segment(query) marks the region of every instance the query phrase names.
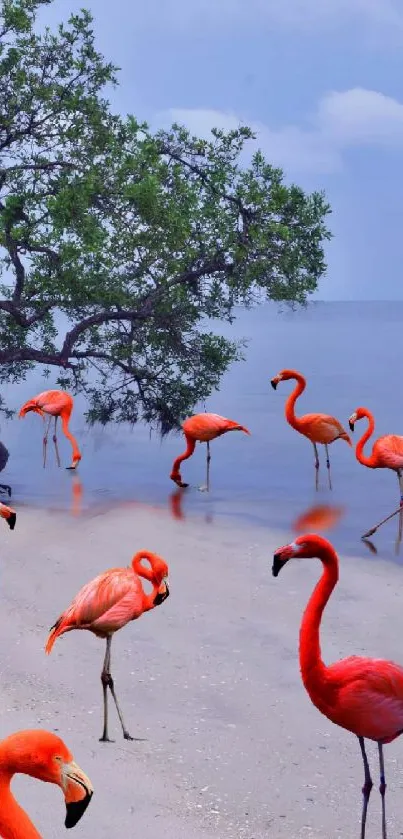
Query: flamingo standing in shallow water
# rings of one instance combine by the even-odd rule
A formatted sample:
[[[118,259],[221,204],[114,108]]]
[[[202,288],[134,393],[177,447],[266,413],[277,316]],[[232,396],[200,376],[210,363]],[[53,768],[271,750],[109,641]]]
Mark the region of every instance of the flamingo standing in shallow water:
[[[276,389],[279,382],[292,379],[296,380],[297,385],[288,398],[285,407],[285,415],[288,422],[294,429],[305,436],[312,442],[315,456],[315,486],[318,491],[319,469],[319,460],[317,444],[325,445],[329,487],[332,490],[328,445],[339,439],[343,439],[351,446],[351,440],[348,434],[340,423],[335,417],[321,413],[312,413],[299,417],[295,416],[295,404],[298,397],[302,394],[306,387],[306,380],[300,373],[294,370],[284,369],[271,379],[272,388]]]
[[[186,487],[189,485],[183,482],[180,471],[180,464],[194,453],[196,442],[207,442],[207,454],[206,487],[200,487],[200,490],[209,490],[210,480],[210,463],[211,459],[210,446],[210,441],[230,431],[236,430],[241,431],[249,435],[250,433],[248,429],[234,421],[226,418],[214,413],[203,413],[194,415],[184,421],[182,427],[185,437],[187,446],[186,451],[175,459],[170,476],[170,477],[179,487]]]
[[[10,786],[13,776],[18,773],[25,774],[43,781],[59,786],[65,796],[66,808],[65,828],[72,828],[77,824],[87,808],[93,794],[93,787],[90,780],[74,761],[72,755],[62,740],[53,733],[41,730],[28,730],[15,733],[0,742],[0,836],[6,839],[41,839],[40,835],[27,815],[14,798]]]
[[[54,417],[54,431],[53,438],[58,466],[60,467],[60,459],[57,442],[57,421],[60,416],[61,419],[63,432],[72,445],[72,462],[68,469],[75,469],[81,459],[81,454],[76,440],[69,430],[69,422],[73,408],[73,399],[71,395],[66,392],[59,390],[49,390],[39,394],[26,402],[21,408],[19,412],[19,417],[23,417],[29,412],[34,412],[39,414],[43,418],[45,425],[45,431],[43,439],[43,465],[45,468],[46,462],[47,444],[49,431],[52,417]],[[45,416],[49,416],[47,426]]]
[[[129,622],[138,618],[144,613],[159,605],[169,596],[168,580],[168,566],[162,558],[149,551],[141,550],[133,557],[131,566],[124,568],[112,568],[101,574],[85,585],[78,593],[71,604],[55,623],[51,630],[45,647],[46,653],[50,653],[57,638],[65,633],[75,629],[92,631],[98,637],[106,639],[106,651],[101,676],[103,691],[104,713],[104,726],[101,741],[110,741],[108,734],[108,714],[107,691],[109,687],[115,704],[125,740],[134,740],[126,728],[114,688],[114,682],[111,675],[111,636]],[[145,594],[140,577],[148,580],[152,585],[151,594]],[[147,560],[151,568],[145,567],[142,560]]]
[[[319,558],[323,566],[322,575],[306,607],[300,628],[299,657],[302,680],[313,704],[330,720],[358,737],[364,766],[363,806],[361,824],[361,839],[365,839],[365,831],[368,802],[373,784],[365,748],[365,738],[375,741],[378,745],[380,770],[380,791],[382,802],[382,838],[386,839],[385,792],[386,788],[383,749],[383,745],[391,742],[403,733],[403,668],[391,661],[352,656],[327,666],[322,662],[319,633],[322,614],[339,579],[338,557],[332,545],[324,538],[315,534],[300,535],[293,543],[277,549],[274,555],[272,569],[273,576],[277,577],[284,565],[292,558]]]
[[[364,534],[362,538],[367,538],[374,534],[379,527],[399,512],[399,530],[397,544],[401,542],[403,522],[403,436],[393,435],[385,435],[380,437],[374,442],[371,455],[366,457],[363,450],[366,443],[374,433],[375,425],[373,414],[366,408],[360,407],[350,416],[349,423],[350,428],[353,432],[356,421],[364,418],[368,418],[368,428],[356,445],[356,457],[359,462],[369,468],[388,468],[396,472],[399,481],[400,499],[400,505],[396,510]]]

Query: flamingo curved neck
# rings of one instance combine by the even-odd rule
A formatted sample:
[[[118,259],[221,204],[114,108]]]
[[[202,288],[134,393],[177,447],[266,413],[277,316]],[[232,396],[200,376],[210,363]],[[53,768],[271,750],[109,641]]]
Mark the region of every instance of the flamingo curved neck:
[[[332,549],[328,549],[320,556],[323,566],[323,572],[309,600],[303,616],[300,629],[299,650],[299,657],[302,679],[306,689],[314,701],[317,688],[326,680],[326,666],[321,658],[320,637],[320,624],[324,609],[339,578],[337,553]]]
[[[297,383],[295,388],[286,400],[285,409],[285,415],[288,422],[294,429],[299,430],[300,426],[300,420],[295,414],[295,405],[296,401],[306,388],[306,379],[300,374],[295,372],[294,377]]]
[[[66,437],[70,442],[72,446],[73,452],[73,460],[81,460],[81,454],[76,440],[69,430],[69,421],[70,415],[61,415],[62,424],[62,428],[64,433]]]
[[[146,594],[143,588],[143,610],[147,611],[154,607],[155,598],[160,586],[161,581],[156,579],[154,570],[153,569],[153,560],[154,556],[152,552],[142,551],[135,555],[132,561],[132,566],[137,575],[149,581],[152,585],[152,590],[150,594]],[[143,559],[147,559],[151,565],[151,569],[144,566],[142,562]]]
[[[369,411],[364,414],[368,420],[368,427],[358,442],[356,448],[356,457],[358,461],[362,464],[371,468],[376,465],[376,460],[373,454],[370,456],[365,456],[363,450],[365,445],[373,434],[374,433],[375,425],[373,416]]]
[[[180,464],[185,460],[191,457],[195,450],[196,442],[195,440],[187,435],[185,435],[186,442],[187,446],[185,452],[178,456],[175,460],[173,464],[172,471],[172,475],[176,475],[179,474]]]
[[[0,837],[3,839],[43,839],[25,812],[17,802],[11,792],[10,783],[14,773],[8,772],[4,772],[0,768]]]

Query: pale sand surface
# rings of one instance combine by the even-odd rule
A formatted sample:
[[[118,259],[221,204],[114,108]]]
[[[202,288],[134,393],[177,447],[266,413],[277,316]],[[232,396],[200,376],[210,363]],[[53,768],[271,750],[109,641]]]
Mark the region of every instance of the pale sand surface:
[[[333,726],[311,705],[300,681],[297,656],[298,631],[302,610],[321,568],[316,560],[290,563],[276,581],[271,574],[272,550],[290,539],[290,534],[236,529],[233,524],[207,526],[201,521],[178,522],[160,512],[127,508],[82,519],[21,508],[14,533],[1,526],[0,624],[1,634],[0,737],[24,727],[42,727],[59,732],[95,785],[93,802],[72,835],[89,839],[263,839],[303,839],[358,839],[362,776],[358,743],[353,736]],[[87,632],[74,632],[58,640],[50,657],[42,651],[49,627],[83,584],[106,568],[129,563],[132,554],[142,546],[161,553],[170,565],[170,597],[162,606],[120,631],[112,643],[112,671],[130,732],[146,742],[123,742],[115,714],[111,708],[111,730],[115,744],[100,744],[102,699],[100,673],[105,644]],[[325,615],[322,651],[327,662],[355,652],[403,660],[402,569],[377,558],[341,560],[341,582]],[[65,837],[63,800],[59,789],[21,776],[14,781],[14,790],[45,838]],[[390,839],[403,835],[403,740],[386,747],[387,801]],[[380,801],[375,746],[370,746],[375,785],[370,805],[367,839],[380,839]]]

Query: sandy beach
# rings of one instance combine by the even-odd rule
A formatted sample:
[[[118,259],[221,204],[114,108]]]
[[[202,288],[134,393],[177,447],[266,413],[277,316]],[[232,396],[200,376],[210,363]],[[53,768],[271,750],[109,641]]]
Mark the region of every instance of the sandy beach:
[[[358,744],[353,736],[333,726],[312,707],[300,681],[297,654],[298,632],[302,610],[321,568],[318,561],[291,562],[276,581],[270,573],[273,550],[291,538],[291,534],[238,529],[226,522],[209,528],[199,520],[176,521],[161,511],[129,506],[76,519],[67,514],[20,508],[15,532],[2,527],[1,594],[1,680],[0,737],[22,728],[41,727],[59,732],[95,785],[95,798],[73,834],[88,839],[140,836],[144,839],[286,839],[355,839],[359,834],[362,770]],[[130,732],[144,742],[123,742],[114,709],[110,711],[112,744],[98,743],[102,725],[102,697],[100,675],[105,643],[86,632],[74,632],[58,640],[50,657],[43,650],[48,629],[84,583],[109,566],[128,565],[134,552],[143,547],[160,553],[170,565],[170,597],[162,606],[117,633],[112,644],[112,671]],[[325,662],[353,653],[387,657],[403,662],[401,590],[402,569],[377,557],[367,560],[341,557],[341,581],[325,616],[322,647]],[[58,789],[20,775],[14,782],[14,791],[46,839],[64,837],[64,802]],[[390,837],[403,835],[403,741],[386,746],[387,808]],[[380,839],[380,811],[376,749],[369,745],[375,785],[369,811],[368,839]]]

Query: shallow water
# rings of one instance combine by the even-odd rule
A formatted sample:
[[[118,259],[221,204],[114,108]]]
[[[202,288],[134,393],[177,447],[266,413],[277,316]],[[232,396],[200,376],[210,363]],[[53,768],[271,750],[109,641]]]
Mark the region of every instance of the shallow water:
[[[356,462],[353,450],[342,440],[330,446],[333,491],[328,490],[324,451],[321,449],[320,491],[315,492],[312,444],[288,426],[284,417],[284,403],[294,383],[281,383],[274,392],[269,381],[284,366],[299,369],[308,379],[307,390],[297,404],[297,413],[317,411],[333,414],[348,428],[348,417],[361,404],[375,412],[376,436],[387,433],[403,434],[402,399],[398,385],[402,373],[396,363],[402,342],[403,303],[311,303],[306,310],[280,312],[273,304],[240,314],[230,334],[249,339],[245,362],[234,365],[222,382],[220,392],[211,396],[205,408],[244,423],[251,430],[251,437],[233,432],[212,443],[211,493],[201,493],[195,488],[205,480],[205,446],[198,446],[195,455],[183,464],[182,477],[194,486],[184,491],[177,490],[169,479],[172,460],[184,448],[181,436],[172,435],[162,442],[145,427],[87,427],[82,416],[83,400],[77,399],[71,427],[81,446],[83,459],[76,474],[56,467],[52,442],[49,438],[47,470],[42,469],[42,422],[34,415],[2,423],[1,438],[10,450],[10,459],[0,479],[13,485],[13,505],[29,504],[69,510],[74,514],[90,514],[127,501],[164,508],[178,519],[200,513],[211,527],[224,515],[260,527],[273,526],[293,532],[312,530],[325,533],[340,550],[376,559],[370,548],[359,540],[362,533],[398,506],[399,497],[397,477],[387,470],[369,470]],[[23,384],[2,390],[12,408],[18,409],[25,399],[55,384],[36,375]],[[397,559],[395,548],[398,522],[396,517],[371,538],[380,556]],[[70,446],[61,439],[60,448],[63,465],[70,463]],[[356,423],[355,440],[363,433],[366,422]]]

